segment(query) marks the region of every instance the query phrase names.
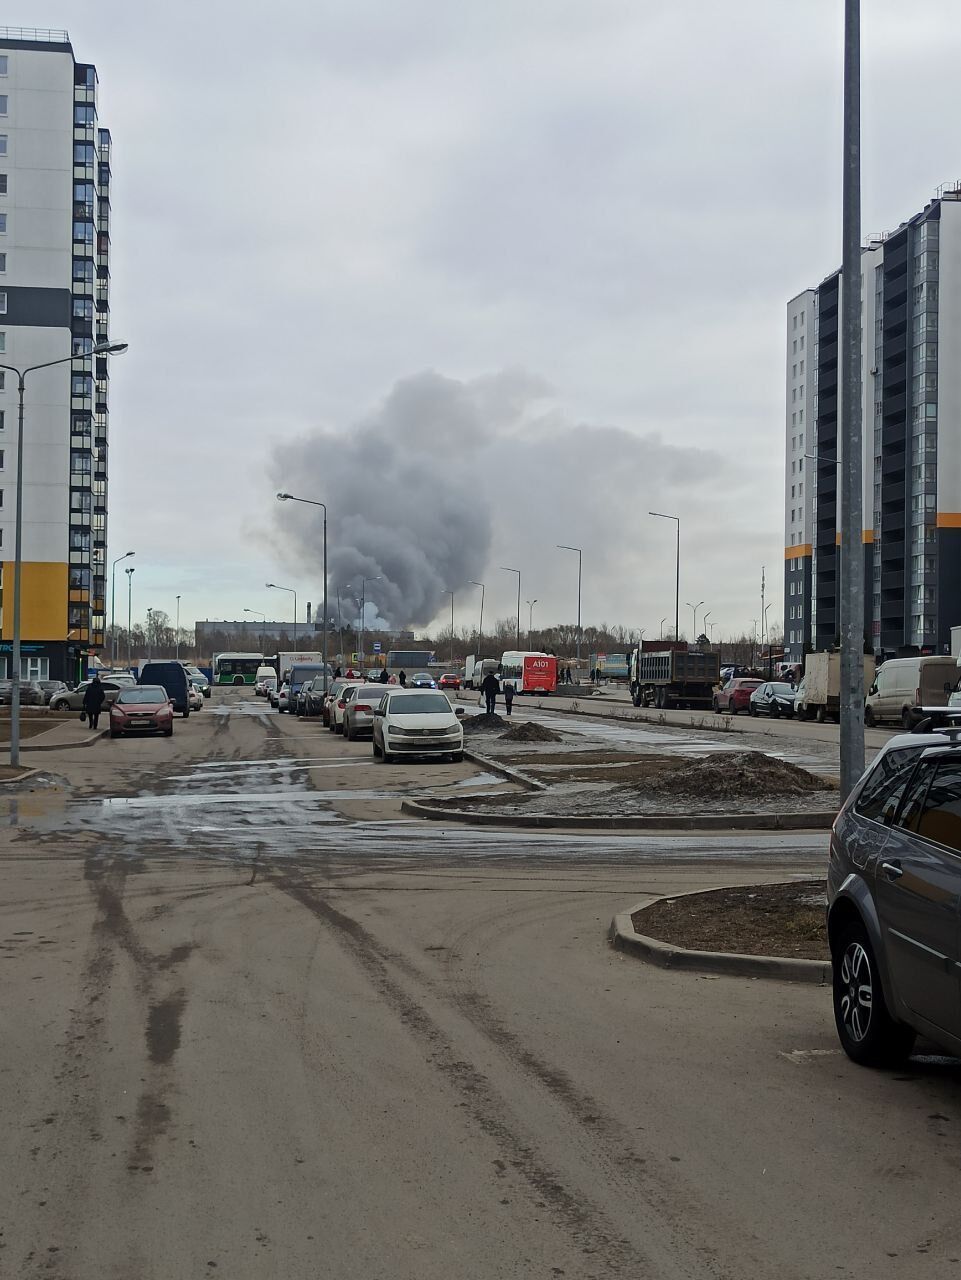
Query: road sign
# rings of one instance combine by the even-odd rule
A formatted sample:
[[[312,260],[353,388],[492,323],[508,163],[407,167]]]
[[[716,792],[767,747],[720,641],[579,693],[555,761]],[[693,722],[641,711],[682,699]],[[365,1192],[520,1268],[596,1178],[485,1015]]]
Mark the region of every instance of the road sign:
[[[374,653],[380,653],[382,649],[381,642],[373,642],[373,649]]]

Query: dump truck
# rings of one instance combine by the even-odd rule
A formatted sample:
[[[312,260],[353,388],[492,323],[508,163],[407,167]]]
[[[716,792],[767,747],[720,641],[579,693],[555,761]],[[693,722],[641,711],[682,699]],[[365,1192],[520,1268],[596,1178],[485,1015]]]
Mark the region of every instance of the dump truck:
[[[630,652],[629,667],[629,685],[634,706],[655,706],[659,708],[711,706],[714,687],[718,684],[720,666],[718,653],[675,648],[653,652],[635,648]]]
[[[804,672],[798,687],[795,703],[796,716],[801,719],[816,719],[820,724],[829,719],[838,720],[840,711],[841,657],[840,652],[816,652],[805,655]],[[868,691],[874,681],[875,671],[875,661],[873,656],[864,654],[864,692]]]

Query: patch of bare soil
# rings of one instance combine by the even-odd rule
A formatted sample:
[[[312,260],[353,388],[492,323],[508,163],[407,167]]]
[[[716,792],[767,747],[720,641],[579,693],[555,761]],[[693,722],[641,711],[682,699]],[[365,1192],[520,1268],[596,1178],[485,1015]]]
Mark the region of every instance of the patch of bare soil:
[[[508,722],[496,713],[489,715],[484,713],[464,717],[461,721],[465,734],[482,734],[499,733],[508,727]]]
[[[538,766],[535,772],[538,780],[550,783],[581,782],[612,782],[627,786],[647,784],[650,780],[676,767],[676,759],[653,756],[647,759],[633,758],[621,765],[609,763],[595,766],[580,760],[572,766],[553,769],[553,757],[542,757],[547,763]]]
[[[522,766],[536,765],[540,769],[541,763],[546,768],[571,765],[586,767],[590,765],[614,765],[622,762],[626,764],[632,763],[638,758],[634,755],[626,756],[620,753],[599,753],[589,747],[581,751],[543,753],[538,751],[518,752],[512,753],[497,751],[497,761]],[[562,776],[568,777],[566,770]]]
[[[501,740],[506,743],[552,743],[564,741],[562,735],[543,725],[533,722],[524,722],[522,723],[511,723]]]
[[[825,882],[820,879],[786,884],[746,886],[664,899],[634,913],[632,919],[636,932],[687,949],[822,960],[830,959],[825,922]]]
[[[717,798],[727,800],[789,797],[829,789],[831,784],[802,768],[755,751],[713,753],[703,757],[689,760],[650,779],[646,789],[655,794],[670,794],[673,798],[690,797],[701,800]]]

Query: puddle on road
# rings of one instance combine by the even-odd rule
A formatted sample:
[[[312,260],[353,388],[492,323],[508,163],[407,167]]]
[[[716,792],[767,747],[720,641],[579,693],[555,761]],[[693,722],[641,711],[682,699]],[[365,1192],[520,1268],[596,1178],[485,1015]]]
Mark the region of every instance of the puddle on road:
[[[260,806],[269,805],[310,805],[345,799],[371,800],[397,797],[397,792],[385,790],[356,790],[318,791],[287,787],[278,787],[268,792],[193,793],[107,798],[97,801],[78,802],[78,807],[84,803],[110,810],[172,810],[201,807],[208,805]]]

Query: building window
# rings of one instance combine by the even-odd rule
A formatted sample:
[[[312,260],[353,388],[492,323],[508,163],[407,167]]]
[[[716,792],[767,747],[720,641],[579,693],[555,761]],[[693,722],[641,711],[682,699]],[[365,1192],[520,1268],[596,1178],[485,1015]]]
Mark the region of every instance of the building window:
[[[803,327],[805,320],[805,312],[803,309],[800,314],[800,322]]]
[[[793,354],[797,354],[798,348],[797,338],[793,342]]]
[[[6,349],[5,343],[6,337],[5,331],[0,331],[0,353],[4,353]]]
[[[798,604],[797,609],[797,618],[800,620],[803,616],[803,606],[800,604]]]
[[[797,397],[797,391],[795,387],[792,391],[792,402],[796,403]]]
[[[796,491],[796,486],[792,484],[791,491],[791,498],[795,498],[796,494],[795,489]]]
[[[800,361],[799,370],[801,375],[803,375],[805,370],[805,362],[803,359]]]
[[[7,234],[7,213],[0,213],[0,234]]]
[[[0,116],[8,116],[8,95],[0,95]]]
[[[0,134],[0,156],[6,156],[8,153],[8,135],[4,134]]]
[[[793,329],[796,330],[798,326],[798,318],[796,314],[793,318]]]
[[[0,253],[0,274],[5,274],[7,269],[6,258],[7,256],[5,252]]]
[[[803,424],[804,418],[804,411],[802,408],[799,412],[799,425]]]
[[[0,291],[0,314],[7,314],[7,295],[6,291]]]
[[[799,499],[803,498],[803,482],[798,485],[798,495],[797,495]]]
[[[804,395],[804,388],[803,384],[802,384],[799,389],[799,398],[803,399]]]
[[[0,76],[6,77],[8,74],[8,67],[9,55],[0,55]]]
[[[792,367],[792,377],[797,378],[798,368],[797,363],[794,363]]]
[[[0,370],[0,392],[5,391],[5,371]]]

